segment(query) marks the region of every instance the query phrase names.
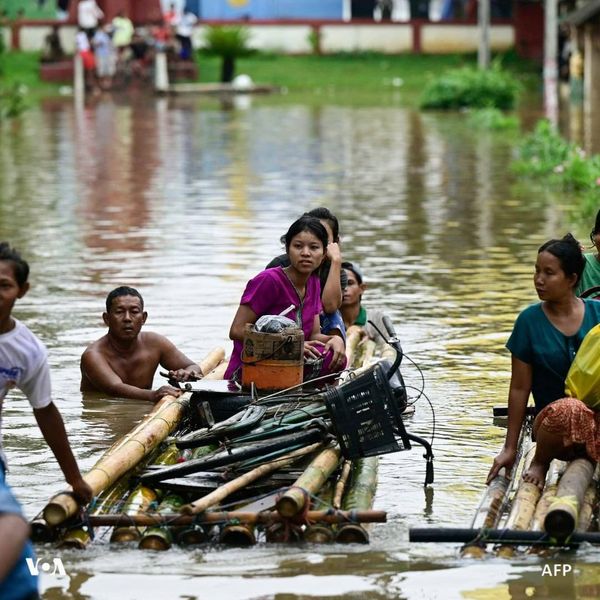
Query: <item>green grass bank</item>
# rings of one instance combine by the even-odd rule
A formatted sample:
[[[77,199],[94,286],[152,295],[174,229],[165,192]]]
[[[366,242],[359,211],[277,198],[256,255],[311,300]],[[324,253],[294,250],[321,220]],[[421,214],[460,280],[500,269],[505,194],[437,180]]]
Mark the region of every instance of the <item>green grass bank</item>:
[[[344,104],[398,104],[417,107],[425,82],[442,74],[448,70],[476,64],[476,57],[472,55],[424,55],[342,54],[319,56],[313,55],[297,56],[260,54],[236,60],[236,74],[246,73],[256,82],[282,87],[296,100],[311,102],[321,101],[325,98]],[[35,96],[57,94],[59,86],[41,82],[38,73],[39,53],[7,52],[0,59],[1,64],[0,85],[9,85],[17,81],[26,85]],[[527,90],[534,90],[539,87],[540,71],[531,63],[518,59],[512,52],[501,56],[502,65],[519,79]],[[221,61],[218,57],[204,55],[200,52],[195,55],[200,74],[199,81],[204,83],[219,82]]]

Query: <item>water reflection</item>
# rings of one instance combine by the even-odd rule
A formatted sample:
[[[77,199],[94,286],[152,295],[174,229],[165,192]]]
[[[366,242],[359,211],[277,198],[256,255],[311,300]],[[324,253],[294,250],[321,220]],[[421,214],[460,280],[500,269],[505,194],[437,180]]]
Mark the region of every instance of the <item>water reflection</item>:
[[[203,590],[227,590],[218,597],[340,596],[421,598],[428,585],[446,586],[452,598],[518,585],[553,588],[553,582],[527,579],[529,566],[458,564],[455,546],[408,545],[408,526],[467,526],[482,491],[484,475],[504,436],[492,422],[491,408],[506,401],[510,359],[503,347],[517,312],[535,298],[530,279],[536,248],[546,239],[570,229],[563,211],[532,187],[515,182],[506,167],[512,154],[509,140],[467,129],[461,115],[424,115],[407,109],[267,104],[255,98],[250,108],[223,110],[215,100],[142,98],[129,105],[107,99],[78,112],[70,103],[52,103],[0,128],[0,237],[18,244],[32,265],[32,289],[16,311],[49,346],[55,396],[82,466],[89,468],[104,448],[143,417],[148,405],[79,394],[79,358],[85,346],[105,331],[100,318],[106,293],[118,284],[136,285],[144,295],[150,316],[146,327],[166,335],[188,355],[198,360],[217,344],[229,346],[226,333],[246,280],[280,251],[279,238],[293,219],[306,209],[325,204],[341,217],[343,256],[360,263],[368,283],[367,307],[384,307],[393,315],[407,354],[421,366],[436,416],[436,495],[424,491],[425,464],[418,449],[382,458],[376,506],[388,511],[389,523],[372,527],[370,547],[329,547],[186,552],[176,549],[161,556],[161,562],[128,547],[109,552],[105,541],[84,553],[61,554],[71,578],[68,583],[46,582],[47,598],[112,597],[126,585],[142,594],[164,589],[195,598],[200,576]],[[9,478],[30,516],[39,510],[51,490],[62,486],[62,476],[35,428],[27,402],[15,395],[5,401],[5,441],[12,469]],[[430,437],[434,417],[428,403],[421,398],[409,425],[415,434]],[[422,384],[420,372],[405,359],[405,375],[415,398]],[[578,568],[598,564],[594,550],[578,556]]]

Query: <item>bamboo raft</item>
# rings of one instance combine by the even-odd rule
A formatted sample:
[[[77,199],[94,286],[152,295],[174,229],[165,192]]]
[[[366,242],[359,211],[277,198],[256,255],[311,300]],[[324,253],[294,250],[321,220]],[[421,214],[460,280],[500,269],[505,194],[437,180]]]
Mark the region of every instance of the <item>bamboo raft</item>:
[[[491,555],[509,559],[520,553],[544,553],[553,548],[576,548],[580,543],[600,544],[600,533],[598,527],[599,484],[600,468],[583,457],[567,462],[553,460],[548,470],[543,489],[522,479],[522,473],[528,468],[535,453],[535,443],[530,439],[534,413],[529,412],[520,435],[517,458],[510,479],[503,468],[485,490],[469,528],[412,528],[409,533],[409,540],[415,542],[449,542],[462,544],[461,556],[473,558],[482,558]],[[503,409],[495,409],[495,415],[504,413]]]
[[[136,427],[110,447],[84,477],[94,492],[93,502],[83,512],[68,491],[55,495],[32,522],[33,540],[56,542],[59,546],[84,549],[96,538],[116,543],[136,543],[141,549],[166,550],[176,543],[185,546],[211,542],[229,545],[252,545],[258,541],[281,542],[304,540],[310,542],[369,543],[369,524],[386,521],[386,512],[373,510],[377,482],[378,454],[410,448],[410,439],[428,446],[428,478],[433,480],[431,447],[426,442],[405,432],[402,420],[413,408],[406,405],[406,391],[398,370],[392,379],[400,379],[405,404],[398,408],[399,429],[386,422],[369,425],[378,435],[387,428],[392,434],[383,449],[364,447],[359,456],[346,456],[357,432],[343,433],[338,424],[334,427],[328,408],[345,389],[352,389],[365,377],[375,377],[397,354],[385,344],[378,345],[356,326],[347,333],[347,358],[352,368],[343,373],[339,387],[300,392],[296,390],[260,397],[236,395],[229,391],[223,393],[224,351],[216,348],[199,364],[206,375],[197,385],[211,392],[193,389],[179,397],[165,396]],[[214,417],[226,405],[235,414],[216,423]],[[234,408],[241,399],[243,407]]]

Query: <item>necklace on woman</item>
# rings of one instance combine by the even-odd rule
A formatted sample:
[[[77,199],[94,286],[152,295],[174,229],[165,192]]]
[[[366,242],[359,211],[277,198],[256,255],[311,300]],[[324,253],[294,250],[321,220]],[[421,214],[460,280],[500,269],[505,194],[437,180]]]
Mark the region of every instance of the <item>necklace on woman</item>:
[[[297,294],[300,301],[302,302],[304,298],[306,291],[306,282],[305,284],[302,293],[300,291],[292,279],[288,271],[289,267],[285,267],[282,269],[287,278]]]

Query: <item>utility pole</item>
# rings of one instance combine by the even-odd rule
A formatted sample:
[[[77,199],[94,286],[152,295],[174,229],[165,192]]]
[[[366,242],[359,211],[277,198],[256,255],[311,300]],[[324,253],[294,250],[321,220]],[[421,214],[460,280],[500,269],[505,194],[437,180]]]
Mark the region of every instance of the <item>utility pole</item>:
[[[347,22],[351,21],[352,15],[352,13],[351,0],[343,0],[342,7],[342,21]]]
[[[555,127],[558,123],[558,67],[557,63],[558,47],[557,6],[557,0],[545,0],[545,20],[544,43],[544,67],[543,71],[544,83],[544,101],[545,115]]]
[[[478,5],[478,22],[479,36],[478,59],[478,65],[479,69],[484,70],[488,69],[490,64],[490,0],[479,0]]]

